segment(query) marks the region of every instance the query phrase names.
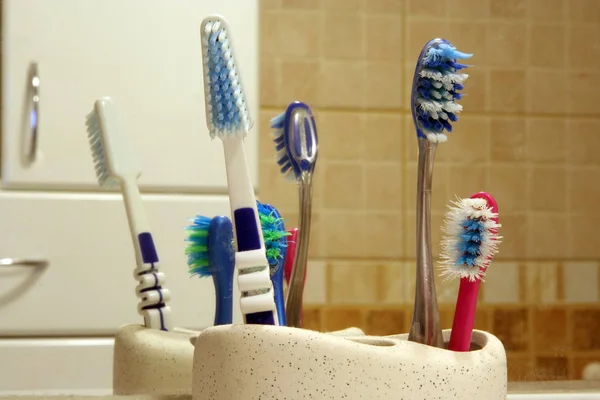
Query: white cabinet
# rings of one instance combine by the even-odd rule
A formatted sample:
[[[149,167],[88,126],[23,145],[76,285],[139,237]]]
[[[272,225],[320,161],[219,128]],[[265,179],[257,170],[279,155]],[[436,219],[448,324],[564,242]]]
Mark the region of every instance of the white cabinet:
[[[7,193],[0,193],[0,227],[2,234],[0,245],[0,257],[45,257],[50,264],[44,269],[22,266],[0,266],[0,336],[111,335],[120,325],[143,322],[136,311],[137,301],[134,290],[137,283],[133,276],[135,261],[124,208],[120,195],[76,194]],[[175,326],[198,329],[212,325],[214,316],[214,286],[211,278],[189,277],[184,250],[185,228],[196,214],[211,216],[229,214],[228,196],[199,196],[145,195],[144,199],[163,271],[168,279],[166,285],[172,292],[173,321]],[[234,298],[234,319],[240,323],[239,302]]]
[[[70,339],[0,339],[0,396],[34,395],[93,395],[112,395],[112,356],[114,340],[110,338],[72,338]]]
[[[143,323],[137,312],[136,281],[133,276],[135,259],[121,194],[99,193],[85,130],[85,118],[97,98],[110,95],[118,106],[121,128],[130,136],[143,169],[140,185],[166,283],[172,294],[173,325],[197,330],[213,324],[215,301],[212,279],[189,277],[185,253],[185,228],[194,215],[229,215],[223,148],[219,140],[211,141],[206,126],[203,94],[200,25],[205,16],[216,13],[225,16],[231,28],[253,119],[258,119],[258,4],[257,0],[3,0],[2,5],[2,69],[0,229],[0,258],[44,258],[50,264],[45,268],[0,265],[0,395],[14,393],[100,393],[110,390],[112,379],[112,335],[122,324]],[[32,97],[30,67],[36,63],[39,80],[39,103],[37,150],[33,162],[26,159],[33,142],[30,124]],[[258,133],[256,127],[245,141],[252,181],[257,185]],[[241,322],[238,293],[234,278],[234,322]]]
[[[103,96],[111,96],[119,108],[121,126],[133,141],[143,168],[140,184],[147,191],[198,193],[225,193],[226,185],[222,146],[219,140],[211,141],[206,128],[203,92],[200,35],[200,23],[204,17],[214,13],[222,14],[229,22],[251,111],[255,121],[258,117],[258,7],[257,0],[4,0],[2,16],[2,186],[9,189],[96,190],[97,186],[88,146],[84,122],[96,99]],[[29,120],[31,97],[29,67],[36,62],[40,80],[37,159],[32,163],[24,162],[32,141]],[[257,152],[258,134],[255,128],[246,141],[253,182],[257,182]]]

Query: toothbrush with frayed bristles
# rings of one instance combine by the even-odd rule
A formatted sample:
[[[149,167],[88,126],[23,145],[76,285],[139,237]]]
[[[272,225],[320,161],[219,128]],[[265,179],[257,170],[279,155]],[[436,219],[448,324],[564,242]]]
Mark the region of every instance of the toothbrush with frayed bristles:
[[[269,204],[263,204],[257,201],[257,205],[265,243],[267,259],[269,263],[271,279],[273,285],[275,302],[279,320],[279,325],[286,326],[286,321],[285,302],[283,286],[284,265],[286,262],[287,238],[290,234],[285,229],[284,223],[278,210],[273,206]]]
[[[241,293],[240,306],[245,323],[275,325],[278,321],[268,262],[265,253],[265,246],[244,146],[244,139],[252,125],[227,23],[221,16],[215,15],[204,19],[201,24],[201,37],[204,77],[206,119],[211,138],[218,137],[222,139],[225,156],[227,179],[236,248],[235,262],[238,273],[238,286]]]
[[[443,39],[433,39],[426,44],[421,52],[415,69],[411,97],[411,109],[418,141],[417,214],[417,256],[415,301],[412,321],[408,339],[413,341],[437,347],[444,347],[443,339],[440,325],[431,251],[431,223],[430,218],[431,186],[435,151],[438,143],[447,141],[445,131],[452,132],[451,122],[458,120],[456,115],[463,108],[454,101],[461,98],[459,91],[463,89],[462,84],[469,76],[458,72],[468,66],[457,63],[457,59],[467,59],[473,55],[458,52],[450,43]]]
[[[498,234],[498,207],[494,198],[486,192],[480,192],[467,199],[460,199],[454,202],[447,213],[443,230],[446,235],[442,241],[441,264],[441,275],[447,278],[460,278],[460,283],[455,312],[448,349],[454,351],[469,351],[474,323],[479,285],[483,279],[494,255],[498,253],[498,246],[501,238]]]
[[[135,253],[137,267],[134,271],[134,278],[140,282],[136,287],[136,293],[140,301],[138,305],[138,313],[143,316],[145,327],[167,331],[171,329],[171,311],[167,304],[170,299],[170,291],[163,287],[165,282],[165,274],[159,271],[159,261],[140,193],[136,182],[141,173],[141,169],[127,140],[120,130],[117,120],[115,106],[110,98],[105,97],[96,101],[93,109],[87,117],[86,122],[89,141],[99,185],[105,188],[120,188],[124,201]]]
[[[189,244],[186,248],[189,270],[192,275],[197,275],[201,278],[211,276],[215,287],[215,311],[214,326],[232,324],[233,295],[233,278],[235,266],[235,253],[233,239],[233,230],[231,220],[224,216],[217,216],[213,218],[202,216],[197,216],[186,230],[188,236],[186,240]]]
[[[299,236],[296,246],[296,250],[286,302],[286,312],[287,326],[302,328],[302,312],[304,285],[304,280],[307,262],[310,231],[312,203],[312,179],[316,164],[318,152],[318,139],[315,121],[311,109],[305,104],[297,101],[290,104],[284,112],[271,120],[271,126],[274,130],[274,140],[277,153],[277,160],[281,173],[297,182],[299,187]]]

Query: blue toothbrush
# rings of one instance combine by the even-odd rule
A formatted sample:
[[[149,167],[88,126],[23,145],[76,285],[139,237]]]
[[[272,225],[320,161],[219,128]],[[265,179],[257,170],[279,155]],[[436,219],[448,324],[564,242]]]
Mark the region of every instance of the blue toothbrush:
[[[229,218],[222,216],[211,218],[198,215],[194,220],[192,225],[187,228],[188,236],[187,241],[190,243],[186,249],[190,274],[202,277],[212,276],[215,288],[216,302],[214,325],[224,325],[232,323],[233,292],[233,277],[235,265],[235,254],[233,242],[233,231],[232,224]]]

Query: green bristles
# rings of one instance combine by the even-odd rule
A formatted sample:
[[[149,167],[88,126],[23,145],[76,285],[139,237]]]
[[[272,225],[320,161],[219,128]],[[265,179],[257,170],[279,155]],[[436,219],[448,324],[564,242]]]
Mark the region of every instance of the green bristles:
[[[188,235],[186,241],[190,243],[186,248],[185,252],[188,257],[188,261],[189,271],[191,275],[197,275],[201,277],[211,276],[211,274],[208,257],[208,230],[211,220],[211,218],[203,216],[198,216],[193,220],[193,224],[187,227],[186,231]]]
[[[267,260],[268,260],[270,266],[277,265],[279,259],[283,258],[283,254],[282,252],[287,246],[287,240],[281,240],[290,235],[284,228],[283,219],[279,217],[276,209],[268,204],[262,204],[257,201],[257,206],[265,244]]]

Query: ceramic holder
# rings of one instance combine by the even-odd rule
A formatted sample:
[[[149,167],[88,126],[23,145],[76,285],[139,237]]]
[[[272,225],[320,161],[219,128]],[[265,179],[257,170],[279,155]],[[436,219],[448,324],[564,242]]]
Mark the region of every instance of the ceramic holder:
[[[117,333],[115,337],[113,363],[113,394],[118,395],[192,395],[192,370],[194,354],[194,343],[201,332],[177,328],[168,332],[148,328],[135,324],[123,326]],[[349,328],[342,331],[331,332],[326,335],[349,337],[357,337],[364,336],[363,331],[358,328]]]
[[[506,354],[502,343],[492,334],[481,331],[473,331],[471,352],[455,352],[407,341],[407,334],[383,337],[363,336],[339,337],[306,330],[286,327],[251,325],[229,325],[205,329],[198,337],[195,344],[192,391],[193,400],[248,400],[271,399],[303,400],[308,398],[338,400],[362,400],[367,399],[390,400],[410,399],[469,400],[476,399],[505,400],[507,393],[507,371]],[[448,342],[450,330],[445,330],[444,339]]]
[[[200,332],[176,328],[175,330],[167,332],[148,328],[137,324],[123,326],[117,333],[115,337],[113,361],[113,394],[118,395],[178,395],[191,394],[192,372],[192,367],[194,347],[189,340],[198,336]]]

